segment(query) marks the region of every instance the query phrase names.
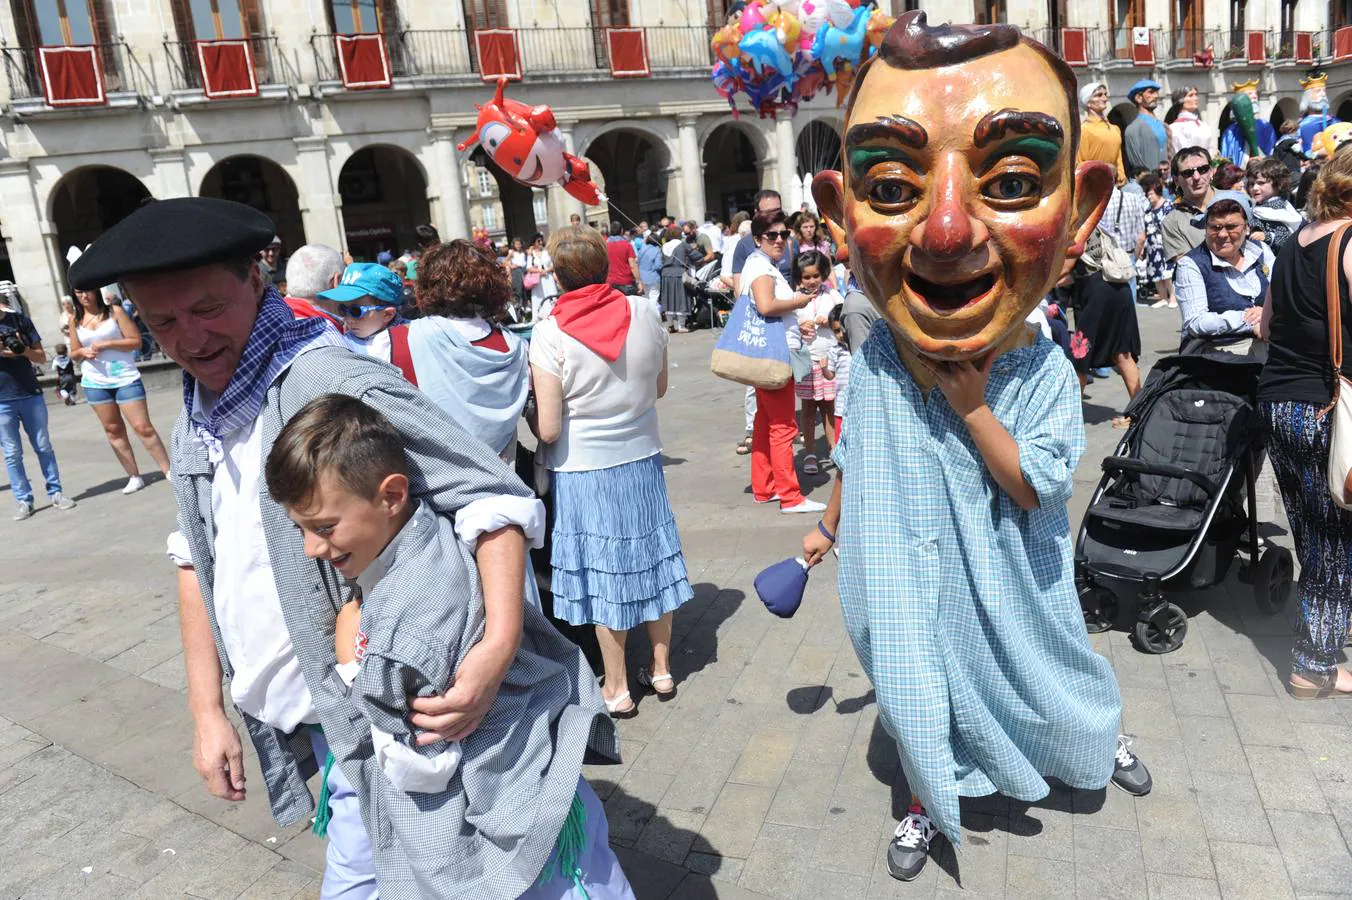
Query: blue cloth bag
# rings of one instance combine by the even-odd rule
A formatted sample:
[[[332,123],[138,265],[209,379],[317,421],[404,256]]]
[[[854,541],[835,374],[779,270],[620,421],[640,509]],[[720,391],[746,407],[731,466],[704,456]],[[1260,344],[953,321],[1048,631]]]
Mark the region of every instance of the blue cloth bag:
[[[793,376],[784,322],[781,317],[764,317],[757,310],[749,293],[738,298],[725,327],[717,342],[711,358],[711,371],[717,376],[753,387],[772,390],[782,388]]]
[[[791,558],[770,566],[758,574],[754,581],[754,587],[760,599],[769,611],[782,618],[791,618],[800,606],[808,581],[808,567],[803,559]]]

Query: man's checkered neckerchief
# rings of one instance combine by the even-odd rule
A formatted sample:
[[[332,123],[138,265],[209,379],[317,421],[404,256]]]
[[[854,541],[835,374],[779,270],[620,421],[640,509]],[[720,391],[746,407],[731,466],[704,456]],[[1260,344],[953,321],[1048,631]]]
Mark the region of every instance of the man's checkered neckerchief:
[[[259,414],[268,389],[277,377],[304,348],[329,334],[333,340],[324,342],[342,346],[342,340],[325,320],[318,318],[297,319],[276,289],[268,285],[244,351],[228,384],[208,413],[199,412],[192,415],[191,422],[197,439],[205,445],[213,462],[220,460],[222,439],[252,422]],[[184,404],[189,411],[194,410],[195,379],[184,371]]]

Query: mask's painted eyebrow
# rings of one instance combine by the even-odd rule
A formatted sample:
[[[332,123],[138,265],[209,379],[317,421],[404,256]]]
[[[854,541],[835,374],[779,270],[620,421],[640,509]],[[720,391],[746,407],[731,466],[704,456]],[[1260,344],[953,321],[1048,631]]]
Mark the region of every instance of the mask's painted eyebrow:
[[[978,172],[983,174],[1003,158],[1016,155],[1031,158],[1042,172],[1046,172],[1054,166],[1060,154],[1061,144],[1053,140],[1037,136],[1024,136],[1005,141],[989,154],[978,168]]]
[[[898,161],[922,175],[926,169],[912,155],[897,147],[879,145],[859,146],[872,141],[887,141],[922,150],[928,144],[928,136],[923,126],[909,118],[884,116],[872,122],[862,123],[851,127],[846,134],[846,156],[853,177],[857,179],[873,165],[883,161]]]
[[[1053,141],[1059,147],[1064,141],[1064,132],[1060,123],[1054,117],[1041,113],[1004,109],[999,111],[986,114],[977,124],[973,133],[974,146],[979,149],[1004,138],[1009,132],[1021,136],[1038,136]]]

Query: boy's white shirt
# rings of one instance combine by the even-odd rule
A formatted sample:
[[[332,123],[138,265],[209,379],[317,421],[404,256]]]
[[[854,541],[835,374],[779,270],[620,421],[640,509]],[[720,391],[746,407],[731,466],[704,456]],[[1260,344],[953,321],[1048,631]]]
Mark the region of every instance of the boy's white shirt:
[[[460,742],[451,742],[447,748],[433,757],[424,756],[411,747],[399,742],[391,734],[370,725],[376,760],[382,772],[396,789],[409,793],[436,793],[446,790],[457,769],[463,755]],[[368,596],[388,570],[396,550],[396,540],[392,539],[390,543],[356,580],[363,597]],[[348,687],[352,686],[360,670],[360,661],[338,664],[334,669]]]

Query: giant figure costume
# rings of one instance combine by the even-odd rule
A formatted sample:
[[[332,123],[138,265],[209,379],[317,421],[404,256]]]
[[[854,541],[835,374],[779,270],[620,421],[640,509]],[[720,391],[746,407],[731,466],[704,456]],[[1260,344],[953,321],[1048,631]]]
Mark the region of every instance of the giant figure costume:
[[[1221,155],[1242,168],[1250,157],[1271,155],[1276,143],[1277,135],[1272,125],[1260,117],[1258,111],[1259,96],[1257,78],[1249,81],[1232,83],[1234,93],[1229,104],[1233,123],[1227,127],[1221,137],[1219,149]]]
[[[1327,76],[1323,73],[1313,69],[1299,82],[1304,90],[1299,107],[1301,115],[1298,131],[1300,137],[1302,150],[1308,157],[1316,151],[1315,140],[1319,134],[1341,120],[1329,114],[1329,106],[1327,98]]]
[[[1073,579],[1072,545],[1066,505],[1085,442],[1077,378],[1061,349],[1024,325],[1027,316],[1083,249],[1113,190],[1114,171],[1099,161],[1075,164],[1079,130],[1075,78],[1064,62],[1008,25],[928,27],[924,12],[910,12],[887,33],[877,57],[861,69],[847,106],[842,172],[820,173],[813,194],[826,217],[845,225],[852,271],[882,317],[853,359],[844,435],[835,455],[842,472],[839,585],[844,618],[855,652],[874,683],[882,724],[896,740],[908,784],[949,840],[960,841],[959,797],[999,792],[1029,802],[1048,794],[1047,776],[1079,788],[1102,788],[1111,779],[1122,702],[1111,666],[1090,648]],[[1014,441],[1023,480],[1037,497],[1027,509],[996,484],[966,423],[935,384],[939,373],[968,363],[987,374],[984,403]]]

